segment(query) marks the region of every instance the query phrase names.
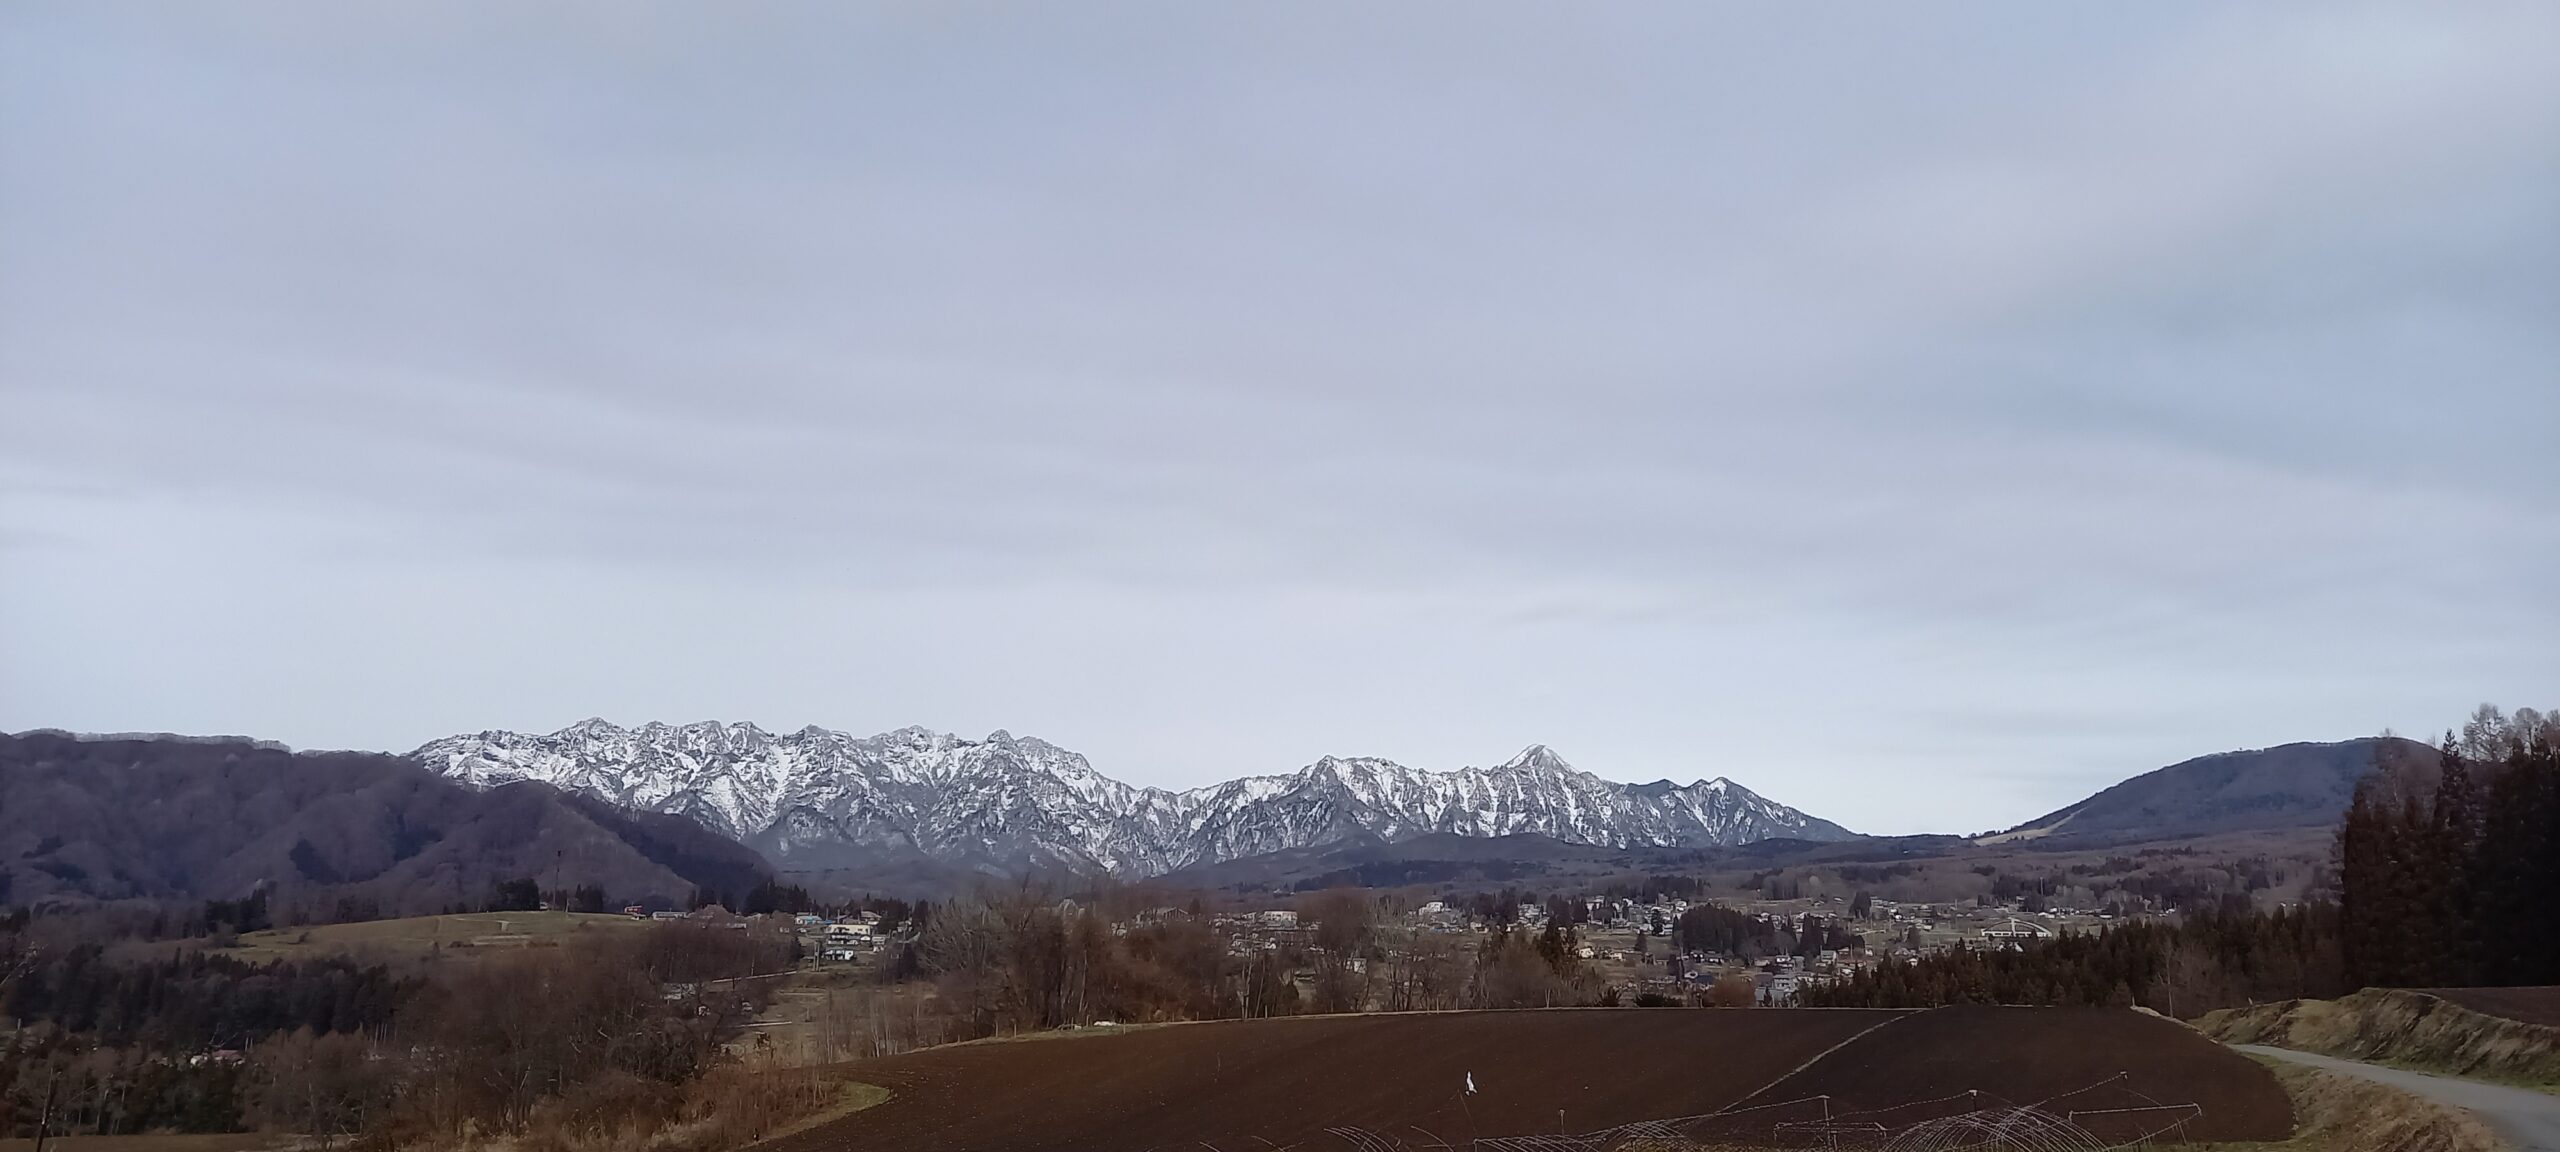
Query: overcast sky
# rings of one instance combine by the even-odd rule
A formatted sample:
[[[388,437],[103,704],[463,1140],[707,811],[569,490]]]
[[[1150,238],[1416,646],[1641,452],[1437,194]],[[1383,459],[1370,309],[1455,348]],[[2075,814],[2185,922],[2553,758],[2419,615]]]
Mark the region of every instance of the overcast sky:
[[[1437,769],[1498,762],[1536,741],[1613,780],[1723,776],[1864,832],[1967,831],[2016,823],[2140,770],[2230,748],[2445,728],[2479,701],[2551,705],[2560,670],[2560,4],[1915,6],[1061,5],[116,5],[77,1],[0,7],[0,727],[248,733],[306,746],[406,749],[452,731],[657,719],[1040,734],[1130,782],[1186,786],[1356,753]]]

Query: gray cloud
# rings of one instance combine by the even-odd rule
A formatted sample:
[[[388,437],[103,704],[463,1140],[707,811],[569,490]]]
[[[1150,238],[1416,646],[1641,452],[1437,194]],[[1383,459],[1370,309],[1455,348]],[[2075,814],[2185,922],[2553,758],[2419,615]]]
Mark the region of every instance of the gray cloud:
[[[1782,17],[1738,8],[1073,8],[251,6],[206,10],[61,4],[0,18],[0,725],[252,731],[297,743],[403,747],[456,728],[555,726],[586,715],[1039,731],[1133,780],[1181,784],[1357,751],[1433,766],[1490,762],[1534,739],[1618,779],[1722,774],[1860,829],[1968,829],[2028,817],[2102,782],[2203,751],[2443,724],[2480,699],[2539,700],[2560,670],[2560,464],[2560,82],[2549,6],[2167,8]]]

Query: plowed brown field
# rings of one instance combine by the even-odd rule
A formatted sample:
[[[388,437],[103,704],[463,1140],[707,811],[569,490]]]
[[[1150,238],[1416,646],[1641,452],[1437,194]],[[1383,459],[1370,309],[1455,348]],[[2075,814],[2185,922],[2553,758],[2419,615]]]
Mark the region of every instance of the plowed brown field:
[[[2117,1009],[1956,1006],[1911,1015],[1876,1029],[1759,1094],[1760,1102],[1828,1095],[1834,1112],[1897,1108],[1970,1091],[1989,1093],[2014,1106],[2063,1098],[2048,1106],[2054,1113],[2087,1112],[2081,1123],[2106,1136],[2111,1124],[2098,1115],[2134,1116],[2114,1110],[2140,1107],[2146,1102],[2198,1105],[2199,1113],[2183,1127],[2186,1139],[2216,1141],[2281,1141],[2293,1127],[2289,1099],[2270,1070],[2176,1022],[2138,1012]]]
[[[1836,1097],[1833,1112],[1889,1106],[1972,1087],[2024,1104],[2130,1070],[2134,1086],[2165,1101],[2203,1104],[2189,1139],[2283,1139],[2291,1125],[2285,1093],[2266,1070],[2181,1026],[2135,1013],[2054,1009],[1893,1011],[1594,1009],[1313,1017],[1175,1025],[1122,1032],[956,1045],[856,1064],[853,1078],[891,1089],[889,1102],[769,1145],[770,1152],[1124,1152],[1347,1147],[1325,1131],[1350,1126],[1410,1147],[1463,1146],[1472,1138],[1591,1130],[1819,1094]]]
[[[1460,1147],[1470,1137],[1558,1131],[1558,1111],[1575,1132],[1662,1116],[1714,1111],[1898,1012],[1863,1010],[1568,1009],[1311,1017],[1173,1025],[1115,1034],[968,1044],[920,1051],[857,1065],[853,1078],[891,1089],[890,1101],[780,1143],[773,1152],[1012,1152],[1029,1149],[1128,1152],[1157,1148],[1244,1150],[1315,1140],[1329,1127],[1356,1126],[1414,1141],[1416,1128]],[[1462,1096],[1471,1073],[1479,1093]]]

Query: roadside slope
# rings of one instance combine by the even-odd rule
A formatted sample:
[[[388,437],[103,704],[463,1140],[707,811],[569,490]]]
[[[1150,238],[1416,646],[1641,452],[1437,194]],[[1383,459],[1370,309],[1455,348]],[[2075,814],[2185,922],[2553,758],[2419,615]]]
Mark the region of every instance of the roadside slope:
[[[2459,1110],[2495,1134],[2516,1152],[2560,1152],[2560,1097],[2515,1087],[2391,1068],[2295,1050],[2257,1045],[2239,1045],[2238,1050],[2296,1064],[2333,1076],[2350,1077],[2413,1095],[2438,1106]],[[2358,1133],[2363,1136],[2392,1135],[2395,1140],[2366,1146],[2402,1150],[2480,1148],[2484,1142],[2465,1132],[2466,1125],[2420,1114],[2376,1114],[2363,1117],[2366,1124],[2405,1125],[2406,1130],[2394,1133]]]
[[[2196,1022],[2196,1027],[2213,1038],[2235,1045],[2263,1045],[2451,1075],[2475,1077],[2546,1089],[2560,1089],[2560,1028],[2476,1012],[2437,994],[2397,989],[2368,989],[2334,1001],[2296,1000],[2212,1012]]]

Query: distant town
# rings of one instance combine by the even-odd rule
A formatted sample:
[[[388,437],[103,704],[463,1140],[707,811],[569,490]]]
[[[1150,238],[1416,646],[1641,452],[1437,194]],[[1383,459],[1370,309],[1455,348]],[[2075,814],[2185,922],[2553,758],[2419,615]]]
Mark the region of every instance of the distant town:
[[[1694,901],[1680,896],[1560,898],[1494,906],[1483,900],[1432,899],[1403,908],[1390,896],[1374,930],[1378,933],[1465,939],[1518,930],[1542,937],[1553,927],[1576,959],[1631,1003],[1641,999],[1687,1003],[1726,987],[1729,1000],[1774,1007],[1796,1004],[1798,994],[1885,964],[1906,964],[1959,947],[2015,950],[2069,931],[2093,932],[2110,924],[2167,916],[2165,911],[2123,907],[2075,908],[2037,899],[1967,903],[1914,903],[1827,894],[1786,900]],[[864,971],[883,968],[899,951],[918,945],[916,926],[873,909],[740,915],[714,904],[687,911],[627,907],[624,914],[653,920],[723,923],[742,930],[754,922],[788,923],[806,966]],[[1114,936],[1171,923],[1202,920],[1224,941],[1230,957],[1291,956],[1305,960],[1290,975],[1309,995],[1325,944],[1296,907],[1207,911],[1197,904],[1162,904],[1107,921]],[[1694,912],[1711,911],[1742,920],[1747,928],[1725,921],[1726,947],[1696,947],[1681,931]],[[1365,974],[1376,957],[1364,954],[1341,959],[1348,971]],[[1062,915],[1086,911],[1074,898],[1056,901]],[[1747,980],[1748,1000],[1733,990]]]

